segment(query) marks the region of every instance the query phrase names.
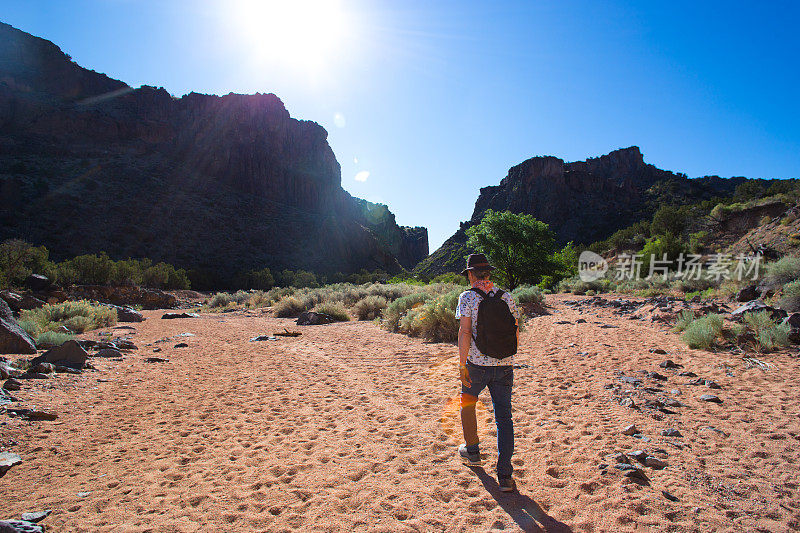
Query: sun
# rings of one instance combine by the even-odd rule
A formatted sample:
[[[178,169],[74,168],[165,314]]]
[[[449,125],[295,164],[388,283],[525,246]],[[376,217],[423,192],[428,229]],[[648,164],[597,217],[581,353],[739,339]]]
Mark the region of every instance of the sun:
[[[231,16],[232,30],[243,43],[246,51],[258,62],[276,64],[313,71],[321,69],[343,52],[342,48],[347,34],[347,23],[340,0],[240,0],[225,4],[226,13]]]

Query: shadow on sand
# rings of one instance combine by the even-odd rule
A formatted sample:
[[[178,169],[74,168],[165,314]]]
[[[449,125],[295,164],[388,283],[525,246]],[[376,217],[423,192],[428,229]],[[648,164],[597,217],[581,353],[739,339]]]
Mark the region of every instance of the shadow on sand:
[[[538,503],[529,497],[518,492],[510,493],[505,493],[501,491],[495,478],[487,473],[483,468],[478,467],[470,469],[475,473],[486,489],[502,508],[517,524],[524,531],[530,533],[572,533],[572,529],[565,524],[551,517],[541,509]]]

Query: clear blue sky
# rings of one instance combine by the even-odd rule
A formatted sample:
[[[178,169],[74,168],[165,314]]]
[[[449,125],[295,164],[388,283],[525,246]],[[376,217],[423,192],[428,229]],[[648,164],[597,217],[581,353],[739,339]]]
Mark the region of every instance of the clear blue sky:
[[[511,166],[535,155],[554,155],[572,162],[630,145],[639,145],[647,161],[659,167],[696,176],[800,177],[800,40],[796,35],[800,4],[795,1],[752,2],[486,1],[295,0],[288,5],[274,0],[87,0],[83,1],[3,0],[0,20],[56,43],[82,65],[134,85],[161,85],[177,97],[192,91],[217,94],[275,92],[294,117],[320,122],[329,132],[329,140],[342,167],[342,186],[354,195],[388,204],[401,224],[428,226],[432,252],[470,216],[480,187],[499,183]]]

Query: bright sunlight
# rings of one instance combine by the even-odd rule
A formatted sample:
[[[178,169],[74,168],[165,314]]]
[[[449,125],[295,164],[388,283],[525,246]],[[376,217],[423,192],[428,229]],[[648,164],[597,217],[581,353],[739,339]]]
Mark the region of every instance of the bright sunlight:
[[[232,31],[243,40],[248,51],[252,52],[254,60],[284,65],[318,74],[335,57],[343,53],[344,42],[349,30],[341,4],[338,0],[240,0],[236,2],[224,4],[226,13],[231,19]]]

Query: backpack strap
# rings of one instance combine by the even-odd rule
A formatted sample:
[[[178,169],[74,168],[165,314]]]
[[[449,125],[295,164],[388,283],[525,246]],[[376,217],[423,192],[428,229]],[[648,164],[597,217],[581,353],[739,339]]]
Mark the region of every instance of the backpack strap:
[[[482,290],[478,288],[473,287],[469,290],[473,291],[479,295],[484,299],[488,297],[486,293]]]

